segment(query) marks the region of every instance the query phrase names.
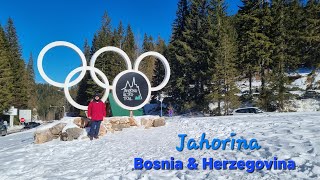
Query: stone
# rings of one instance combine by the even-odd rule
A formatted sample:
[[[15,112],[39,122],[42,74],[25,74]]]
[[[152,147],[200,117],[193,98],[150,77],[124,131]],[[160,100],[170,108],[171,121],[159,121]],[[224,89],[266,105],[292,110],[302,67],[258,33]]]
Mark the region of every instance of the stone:
[[[119,124],[113,124],[112,127],[113,130],[116,131],[122,131],[122,126]]]
[[[130,126],[137,126],[137,124],[134,118],[133,117],[129,117],[129,122]]]
[[[65,123],[60,123],[50,128],[49,129],[52,135],[53,134],[55,136],[59,136],[62,132],[63,128],[68,124]]]
[[[118,118],[110,118],[110,120],[109,120],[111,124],[120,124],[120,122]]]
[[[54,135],[52,134],[50,130],[45,130],[43,131],[36,131],[34,135],[34,143],[36,144],[40,144],[50,141],[54,139]]]
[[[154,120],[153,125],[155,127],[164,126],[166,123],[164,118],[158,118]]]
[[[154,119],[150,119],[142,118],[141,121],[141,125],[145,127],[147,129],[151,127],[153,127]]]
[[[87,118],[82,117],[78,117],[74,119],[73,123],[77,125],[78,127],[83,128],[87,127],[89,123],[89,119]]]
[[[119,118],[119,123],[122,124],[126,124],[130,123],[130,122],[129,118],[121,118],[120,120]]]
[[[83,129],[74,127],[75,128],[70,128],[66,130],[67,138],[68,141],[71,141],[75,139],[78,139],[83,132]],[[65,136],[64,132],[63,135]]]
[[[104,136],[107,132],[107,130],[103,123],[101,123],[98,136]]]
[[[68,141],[68,134],[65,132],[63,132],[60,136],[60,140],[63,141]]]

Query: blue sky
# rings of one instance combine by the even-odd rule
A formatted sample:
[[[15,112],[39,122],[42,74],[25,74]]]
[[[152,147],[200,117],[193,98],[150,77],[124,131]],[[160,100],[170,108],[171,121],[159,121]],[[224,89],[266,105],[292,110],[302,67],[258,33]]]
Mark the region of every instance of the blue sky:
[[[106,10],[110,17],[112,26],[116,28],[121,20],[125,26],[130,23],[138,41],[142,42],[144,33],[151,35],[155,38],[159,35],[167,41],[169,40],[171,33],[171,27],[175,16],[178,0],[87,0],[50,0],[46,1],[40,0],[31,0],[25,1],[17,0],[1,1],[0,12],[0,24],[5,27],[8,17],[12,18],[16,27],[22,49],[23,57],[27,63],[30,53],[32,53],[35,63],[36,82],[41,83],[46,83],[39,74],[36,65],[37,56],[43,47],[49,43],[54,41],[61,40],[68,41],[83,49],[84,40],[87,38],[90,44],[94,34],[100,27],[103,14]],[[68,74],[70,72],[81,64],[81,62],[76,53],[70,49],[61,47],[57,47],[49,51],[45,56],[43,64],[45,70],[49,77],[58,82],[63,82]],[[226,0],[229,6],[228,13],[233,14],[237,12],[238,8],[241,4],[240,0]]]

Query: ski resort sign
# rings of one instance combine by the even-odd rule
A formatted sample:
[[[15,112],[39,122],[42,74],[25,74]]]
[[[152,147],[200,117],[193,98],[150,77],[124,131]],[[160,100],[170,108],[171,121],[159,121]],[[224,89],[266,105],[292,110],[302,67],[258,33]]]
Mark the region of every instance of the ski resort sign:
[[[70,104],[75,107],[82,110],[87,110],[87,106],[79,104],[73,100],[69,92],[69,88],[76,85],[84,78],[86,71],[90,71],[90,75],[96,84],[105,89],[104,94],[101,99],[104,103],[107,99],[111,89],[115,102],[121,107],[128,110],[136,110],[142,108],[150,99],[152,91],[158,91],[165,87],[170,78],[170,67],[168,61],[164,56],[157,52],[152,51],[141,54],[136,60],[133,67],[127,54],[122,50],[116,47],[110,46],[104,47],[95,52],[91,58],[89,67],[84,54],[78,47],[71,43],[64,41],[55,41],[45,46],[39,54],[37,62],[38,71],[44,80],[50,84],[57,87],[64,88],[65,95]],[[44,56],[49,50],[58,46],[62,46],[70,48],[78,54],[82,62],[82,67],[79,67],[70,72],[67,76],[64,83],[57,82],[48,77],[44,70],[42,65]],[[112,85],[110,85],[108,79],[105,74],[94,66],[97,58],[104,52],[114,52],[120,55],[124,60],[128,69],[120,73],[114,78]],[[146,56],[153,56],[160,60],[164,66],[165,70],[165,76],[163,81],[157,87],[151,87],[150,81],[145,74],[138,69],[141,62]],[[72,77],[79,72],[81,72],[77,78],[71,81]],[[99,79],[96,74],[98,74],[102,80]]]

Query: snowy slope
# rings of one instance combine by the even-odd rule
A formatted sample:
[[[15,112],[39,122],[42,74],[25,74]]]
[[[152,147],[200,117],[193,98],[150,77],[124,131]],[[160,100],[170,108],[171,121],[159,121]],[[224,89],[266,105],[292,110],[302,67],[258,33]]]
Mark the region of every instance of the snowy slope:
[[[39,145],[33,144],[33,130],[10,135],[0,138],[0,180],[12,179],[16,180],[24,179],[124,179],[225,179],[320,179],[320,136],[319,132],[320,126],[320,113],[310,113],[277,113],[254,115],[199,118],[184,118],[176,117],[169,120],[166,126],[148,129],[138,128],[131,128],[112,134],[108,134],[101,139],[92,141],[84,140],[79,140],[68,142],[54,141]],[[133,159],[137,157],[153,160],[169,160],[171,156],[185,162],[190,156],[200,160],[203,157],[211,157],[215,159],[239,159],[247,160],[272,159],[275,155],[280,159],[293,159],[297,163],[298,169],[290,171],[273,170],[269,171],[265,170],[252,173],[248,173],[243,170],[205,170],[193,171],[186,168],[179,171],[159,170],[141,171],[133,170]],[[224,139],[230,137],[231,132],[237,133],[237,138],[243,137],[247,139],[256,138],[262,147],[261,149],[252,151],[243,149],[239,151],[235,150],[203,150],[178,152],[174,147],[179,146],[178,134],[186,133],[190,137],[198,139],[204,131],[208,139],[217,138]]]

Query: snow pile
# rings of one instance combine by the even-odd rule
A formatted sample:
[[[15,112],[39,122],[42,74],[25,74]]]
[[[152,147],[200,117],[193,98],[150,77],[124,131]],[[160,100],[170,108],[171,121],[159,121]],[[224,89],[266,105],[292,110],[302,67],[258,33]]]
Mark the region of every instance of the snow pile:
[[[0,168],[0,179],[83,179],[252,179],[320,179],[320,134],[318,133],[320,125],[320,113],[273,113],[253,115],[199,118],[180,118],[176,117],[167,121],[167,125],[157,128],[145,129],[141,127],[127,128],[120,132],[111,133],[97,140],[77,140],[68,142],[54,141],[39,145],[33,144],[33,135],[32,130],[9,135],[0,139],[0,160],[2,164]],[[181,170],[132,170],[134,157],[140,157],[146,160],[168,160],[172,157],[187,164],[188,158],[193,157],[199,161],[204,157],[211,157],[217,160],[272,160],[275,156],[281,159],[291,159],[295,161],[297,166],[296,170],[260,170],[249,174],[244,170],[189,170],[185,168]],[[224,150],[197,150],[178,152],[175,147],[180,145],[178,134],[187,134],[189,138],[199,139],[204,131],[208,139],[216,138],[223,139],[229,138],[231,132],[237,133],[236,138],[257,139],[262,147],[260,150],[232,150],[228,148]]]
[[[306,92],[304,91],[289,91],[289,93],[296,95],[301,96]]]
[[[318,70],[314,72],[316,73],[313,75],[313,79],[312,86],[315,88],[319,88],[320,82],[320,71]]]
[[[8,127],[8,131],[15,131],[20,130],[24,128],[24,125],[17,125],[12,127],[8,126],[6,127]]]
[[[60,123],[64,123],[68,124],[65,126],[68,126],[72,128],[74,124],[77,127],[73,122],[75,118],[76,117],[65,117],[60,120],[56,120],[51,123],[42,125],[43,126],[38,126],[40,127],[36,128],[36,131],[41,131],[46,130]]]
[[[312,73],[310,72],[304,73],[300,73],[297,75],[301,77],[297,79],[289,85],[290,88],[294,87],[299,88],[305,90],[307,89],[307,87],[315,88],[319,88],[320,86],[320,70],[317,70]]]
[[[292,87],[298,87],[300,89],[306,90],[306,89],[308,85],[307,81],[308,77],[302,77],[298,79],[297,79],[293,82],[291,84]]]
[[[293,100],[288,103],[285,108],[288,110],[286,111],[303,112],[307,112],[320,111],[320,102],[318,100],[312,99],[303,99],[299,100]]]

